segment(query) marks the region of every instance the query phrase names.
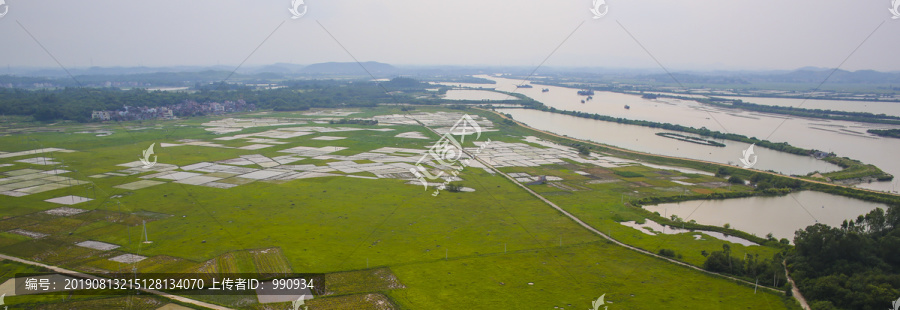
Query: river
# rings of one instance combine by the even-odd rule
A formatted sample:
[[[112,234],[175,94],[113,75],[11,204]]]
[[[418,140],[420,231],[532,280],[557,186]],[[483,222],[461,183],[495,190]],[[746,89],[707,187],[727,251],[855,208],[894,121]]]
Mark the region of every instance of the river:
[[[636,151],[723,163],[739,163],[741,151],[748,148],[750,144],[739,142],[725,141],[726,147],[705,146],[655,135],[660,132],[672,132],[666,130],[640,126],[601,121],[529,109],[497,109],[498,112],[511,114],[515,120],[536,128],[579,139],[592,141]],[[825,172],[839,170],[838,166],[807,156],[802,156],[760,148],[754,148],[758,159],[753,168],[776,171],[781,173],[803,175],[813,171]]]
[[[639,96],[609,92],[596,92],[592,100],[581,103],[585,96],[579,96],[573,88],[537,85],[533,88],[515,88],[522,81],[488,76],[478,76],[494,80],[498,84],[474,84],[465,86],[489,87],[504,91],[516,91],[557,109],[579,111],[623,118],[676,124],[738,134],[778,142],[786,142],[798,147],[833,152],[840,156],[860,160],[865,163],[872,164],[898,177],[894,181],[865,183],[857,186],[882,191],[896,191],[900,188],[897,184],[900,177],[900,160],[895,160],[900,150],[900,139],[879,137],[866,133],[867,129],[876,128],[880,129],[899,128],[898,126],[803,118],[714,107],[691,100],[661,99],[656,100],[644,99]],[[737,162],[747,145],[729,141],[724,143],[732,146],[710,151],[708,146],[678,142],[685,147],[678,147],[655,140],[651,143],[640,143],[641,137],[646,137],[634,126],[618,127],[614,134],[587,133],[596,127],[583,122],[576,123],[570,119],[550,123],[548,114],[526,115],[524,111],[503,110],[515,116],[520,115],[525,123],[535,128],[603,143],[617,138],[619,143],[632,135],[637,135],[635,143],[631,145],[620,144],[619,146],[673,156],[699,159],[698,155],[705,151],[709,159],[722,163]],[[804,174],[811,171],[831,171],[835,166],[808,161],[802,166],[793,166],[799,159],[786,160],[793,155],[770,152],[757,146],[758,162],[756,168],[766,170],[770,169],[787,174]],[[550,92],[542,92],[541,88],[548,88]],[[606,122],[588,120],[599,123]]]

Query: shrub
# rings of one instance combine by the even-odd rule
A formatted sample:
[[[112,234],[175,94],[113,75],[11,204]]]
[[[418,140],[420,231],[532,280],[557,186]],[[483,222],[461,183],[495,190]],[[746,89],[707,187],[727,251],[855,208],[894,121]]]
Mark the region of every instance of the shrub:
[[[445,187],[446,190],[450,192],[460,192],[462,187],[461,185],[453,183],[448,183]]]
[[[640,177],[644,177],[644,175],[636,172],[628,171],[616,171],[613,173],[622,177],[629,178]]]
[[[674,250],[666,249],[660,249],[658,252],[659,255],[671,258],[673,258],[677,255],[676,254]]]
[[[732,177],[728,178],[728,182],[734,184],[741,184],[741,185],[745,184],[745,181],[743,179],[736,176],[730,176]]]

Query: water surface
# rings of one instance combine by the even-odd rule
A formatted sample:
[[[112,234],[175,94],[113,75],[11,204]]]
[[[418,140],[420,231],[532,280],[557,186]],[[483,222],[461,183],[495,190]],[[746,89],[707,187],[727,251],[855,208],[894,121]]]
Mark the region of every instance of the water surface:
[[[777,239],[786,238],[792,241],[795,231],[817,223],[823,223],[833,227],[839,227],[844,220],[856,218],[877,208],[887,209],[886,205],[814,191],[802,191],[785,196],[771,197],[752,197],[721,200],[706,200],[669,203],[643,207],[648,210],[666,216],[677,215],[686,221],[693,220],[705,225],[722,226],[728,222],[732,228],[763,237],[771,232]]]
[[[718,141],[726,144],[725,148],[697,144],[659,136],[655,133],[672,131],[641,126],[602,121],[529,109],[495,109],[499,112],[511,114],[514,119],[532,127],[579,139],[597,142],[618,147],[647,153],[716,162],[726,164],[739,165],[742,150],[749,148],[750,144],[732,141]],[[789,175],[805,175],[813,171],[826,172],[839,170],[840,167],[812,157],[791,154],[758,147],[754,147],[757,159],[753,169],[770,170]]]
[[[776,142],[786,142],[797,147],[833,152],[839,156],[860,160],[867,164],[873,164],[885,171],[898,177],[892,182],[879,182],[865,183],[857,186],[882,191],[895,191],[900,189],[900,160],[896,159],[900,151],[900,139],[880,137],[867,133],[867,129],[898,129],[900,126],[804,118],[715,107],[694,101],[662,98],[653,100],[636,95],[607,92],[596,92],[592,100],[581,103],[587,97],[576,94],[578,89],[563,87],[535,85],[532,89],[514,88],[521,81],[487,76],[481,76],[498,82],[491,87],[505,91],[516,91],[556,109],[578,111],[636,120],[643,120],[702,128],[728,133],[734,133]],[[719,162],[735,161],[742,156],[741,150],[732,149],[733,155],[717,157]],[[781,160],[760,153],[759,163]],[[559,133],[560,128],[554,128],[533,124],[537,128]],[[549,88],[549,92],[541,92],[541,88]],[[758,154],[764,148],[756,148]],[[797,171],[811,170],[806,167]],[[769,169],[764,166],[759,169]]]

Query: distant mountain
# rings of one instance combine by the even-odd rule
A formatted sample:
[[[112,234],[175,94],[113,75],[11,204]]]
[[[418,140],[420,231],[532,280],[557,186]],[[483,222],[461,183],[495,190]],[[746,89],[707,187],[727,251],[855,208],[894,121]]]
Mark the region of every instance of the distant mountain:
[[[301,65],[285,63],[278,63],[264,66],[247,68],[246,70],[240,70],[240,72],[245,73],[275,73],[285,75],[292,75],[301,72],[305,66]]]
[[[102,75],[107,75],[111,76],[120,75],[150,74],[157,73],[177,73],[190,72],[213,71],[226,71],[230,72],[234,70],[234,66],[223,66],[179,66],[157,67],[101,67],[77,68],[68,68],[68,73],[64,70],[58,67],[36,68],[29,68],[25,67],[19,68],[12,68],[10,73],[21,76],[35,76],[57,78],[68,78],[69,73],[75,76]]]
[[[367,76],[371,73],[377,77],[381,77],[385,74],[395,74],[400,72],[401,70],[389,64],[369,61],[371,62],[356,63],[354,62],[332,62],[312,64],[303,68],[300,72],[306,74],[331,74],[344,75]]]
[[[794,71],[808,71],[827,72],[833,70],[833,68],[825,68],[821,67],[805,66],[807,67],[803,67],[796,70]]]
[[[133,67],[99,67],[69,68],[68,72],[58,67],[35,68],[31,67],[8,67],[4,70],[0,69],[0,75],[11,75],[19,77],[41,77],[49,79],[61,86],[78,86],[69,76],[70,72],[79,82],[89,84],[111,82],[135,82],[147,85],[190,85],[221,81],[228,77],[230,81],[261,82],[267,80],[288,79],[301,77],[314,78],[347,77],[368,79],[372,75],[378,78],[393,78],[399,76],[414,77],[420,80],[431,80],[446,78],[452,80],[469,75],[503,73],[518,76],[554,76],[568,78],[599,78],[603,80],[633,79],[662,83],[672,83],[676,80],[680,83],[708,85],[733,85],[765,83],[794,83],[817,84],[827,80],[827,84],[900,84],[900,71],[884,72],[869,70],[850,71],[816,67],[805,67],[794,70],[767,70],[763,71],[743,70],[725,70],[701,71],[681,70],[670,75],[657,68],[641,69],[590,67],[541,67],[535,73],[535,68],[528,66],[493,66],[405,65],[399,66],[371,61],[360,64],[353,62],[332,62],[311,64],[306,66],[288,63],[277,63],[268,65],[242,66],[235,72],[235,65],[195,66]],[[8,84],[19,85],[23,80],[6,80]]]
[[[727,75],[690,74],[682,73],[672,73],[671,75],[667,74],[660,74],[641,76],[640,78],[656,82],[669,83],[673,83],[677,81],[679,83],[702,84],[750,84],[747,80],[739,77]]]
[[[793,83],[820,83],[827,80],[828,83],[850,83],[867,84],[900,83],[900,74],[896,73],[881,72],[870,70],[851,71],[817,68],[805,68],[782,74],[755,76],[749,79],[755,82],[770,82]]]
[[[849,71],[815,67],[805,67],[791,71],[723,71],[701,72],[694,71],[688,72],[677,72],[670,74],[655,74],[638,76],[642,79],[666,83],[674,82],[673,77],[681,83],[704,84],[741,84],[764,83],[808,83],[817,84],[826,81],[830,84],[842,84],[846,83],[861,84],[900,84],[900,72],[882,72],[870,70]]]

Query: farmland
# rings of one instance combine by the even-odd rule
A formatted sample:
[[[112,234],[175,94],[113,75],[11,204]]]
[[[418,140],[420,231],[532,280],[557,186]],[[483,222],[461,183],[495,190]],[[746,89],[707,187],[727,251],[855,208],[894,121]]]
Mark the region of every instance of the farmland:
[[[474,191],[434,193],[423,188],[408,171],[439,136],[418,124],[424,123],[435,129],[450,127],[463,113],[438,107],[422,107],[410,114],[392,106],[351,110],[319,110],[311,112],[269,112],[178,120],[80,125],[66,124],[39,126],[14,122],[17,134],[0,135],[0,188],[5,194],[0,197],[0,253],[93,274],[134,270],[141,273],[253,273],[275,275],[294,272],[326,274],[324,293],[307,302],[311,309],[368,308],[372,309],[499,308],[585,308],[602,293],[616,308],[645,309],[682,305],[687,308],[794,308],[794,302],[777,293],[692,270],[606,242],[482,164],[464,168],[455,182]],[[726,180],[713,176],[649,167],[601,153],[585,156],[570,148],[536,138],[539,134],[500,121],[486,112],[468,111],[484,130],[479,138],[465,140],[464,147],[473,148],[490,141],[480,158],[504,173],[518,175],[524,184],[545,175],[547,182],[529,187],[594,227],[627,244],[649,250],[672,249],[683,256],[678,260],[702,267],[701,250],[715,251],[728,242],[695,234],[647,235],[617,222],[641,221],[654,215],[622,203],[629,199],[671,195],[686,191],[675,181],[710,184]],[[6,297],[7,305],[35,306],[62,303],[117,303],[123,297],[67,299],[31,295]],[[263,304],[248,296],[187,296],[227,307],[254,309],[285,307],[290,303]],[[751,254],[770,258],[779,247],[733,245],[735,255]],[[699,187],[689,189],[699,193],[750,191],[749,187]],[[138,158],[153,143],[157,164],[143,169]],[[329,121],[362,118],[379,120],[378,125],[342,124]],[[148,297],[135,301],[160,306],[164,299]],[[72,205],[46,201],[71,196]],[[110,131],[105,137],[81,132]]]

